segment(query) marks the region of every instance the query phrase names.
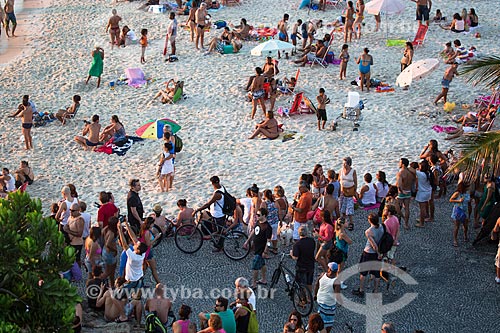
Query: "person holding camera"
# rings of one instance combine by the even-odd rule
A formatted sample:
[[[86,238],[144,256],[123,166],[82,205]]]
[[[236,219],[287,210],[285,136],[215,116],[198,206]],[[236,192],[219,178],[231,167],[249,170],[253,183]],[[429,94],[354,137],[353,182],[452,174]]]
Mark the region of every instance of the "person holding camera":
[[[99,145],[99,135],[101,127],[99,123],[99,115],[92,115],[92,122],[88,122],[87,120],[84,120],[85,124],[82,132],[82,136],[75,136],[74,140],[84,148],[85,151],[89,149],[93,151],[95,147]],[[84,137],[88,134],[88,138]]]

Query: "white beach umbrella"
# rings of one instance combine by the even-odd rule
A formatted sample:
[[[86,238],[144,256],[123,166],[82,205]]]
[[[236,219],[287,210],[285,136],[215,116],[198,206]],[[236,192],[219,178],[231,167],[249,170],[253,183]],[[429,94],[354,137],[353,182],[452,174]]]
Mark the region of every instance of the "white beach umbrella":
[[[278,51],[290,51],[294,49],[293,44],[285,42],[278,40],[273,39],[260,44],[251,50],[251,55],[258,56],[272,56],[276,55]]]
[[[385,14],[387,20],[387,15],[391,15],[400,14],[404,12],[405,8],[405,4],[397,0],[373,0],[365,5],[365,11],[370,14],[375,15]],[[388,24],[386,24],[386,39],[388,35]]]
[[[411,85],[412,82],[420,79],[428,75],[433,71],[438,68],[439,64],[439,60],[434,58],[427,59],[423,59],[413,63],[400,73],[396,81],[396,85],[403,87]]]

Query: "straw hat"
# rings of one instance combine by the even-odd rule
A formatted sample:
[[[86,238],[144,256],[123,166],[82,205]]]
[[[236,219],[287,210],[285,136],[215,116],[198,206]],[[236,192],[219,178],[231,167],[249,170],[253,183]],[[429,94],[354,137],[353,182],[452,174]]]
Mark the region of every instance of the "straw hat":
[[[162,210],[162,208],[160,204],[158,203],[154,205],[153,210],[155,212],[161,212]]]

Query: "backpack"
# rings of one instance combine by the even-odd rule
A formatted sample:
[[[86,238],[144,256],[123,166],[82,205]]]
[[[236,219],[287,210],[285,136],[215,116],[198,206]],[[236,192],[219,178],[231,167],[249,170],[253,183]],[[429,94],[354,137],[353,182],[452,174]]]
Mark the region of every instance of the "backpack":
[[[384,230],[384,232],[379,242],[378,247],[379,251],[381,254],[385,254],[390,251],[393,245],[394,241],[394,240],[392,236],[389,232],[388,233],[386,227],[383,223],[382,225]]]
[[[174,135],[175,141],[175,153],[181,152],[183,147],[183,143],[181,138],[177,135]]]
[[[218,192],[220,192],[223,196],[224,200],[224,204],[221,208],[223,213],[228,216],[233,216],[235,208],[236,208],[236,198],[227,192],[226,188],[223,185],[224,191],[225,192],[223,192],[219,190]],[[218,202],[216,202],[219,206]]]
[[[163,325],[161,321],[157,315],[155,311],[153,311],[146,316],[145,323],[145,333],[167,333],[167,330]]]
[[[249,333],[258,333],[259,331],[259,324],[255,312],[250,310],[249,308],[242,306],[243,309],[247,310],[250,314],[247,331]]]

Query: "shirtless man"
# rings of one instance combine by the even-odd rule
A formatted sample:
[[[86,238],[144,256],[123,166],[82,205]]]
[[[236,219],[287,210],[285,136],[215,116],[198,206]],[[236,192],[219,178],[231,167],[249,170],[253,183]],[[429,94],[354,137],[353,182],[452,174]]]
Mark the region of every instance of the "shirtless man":
[[[165,296],[164,285],[160,283],[158,283],[155,288],[154,294],[154,298],[147,300],[145,306],[146,315],[151,312],[156,312],[156,314],[166,329],[168,324],[168,313],[172,306],[172,302]]]
[[[24,108],[21,113],[19,117],[22,119],[22,133],[24,137],[26,147],[25,150],[33,149],[32,138],[31,133],[31,129],[33,125],[33,111],[31,106],[27,100],[23,99],[22,106]]]
[[[15,35],[15,31],[17,26],[17,22],[16,17],[14,11],[14,0],[7,0],[4,7],[6,17],[5,18],[5,23],[4,21],[7,37],[11,37],[9,35],[9,23],[12,22],[12,32],[11,36],[14,37],[18,37]]]
[[[99,115],[93,115],[92,119],[92,123],[86,123],[83,129],[82,136],[75,136],[74,140],[82,146],[84,150],[88,150],[89,148],[93,151],[99,143],[99,135],[101,127],[99,123]],[[88,139],[85,137],[88,133]]]
[[[279,71],[278,67],[271,57],[268,57],[267,56],[265,65],[263,67],[263,76],[267,78],[271,78],[279,74]]]
[[[288,35],[287,31],[288,27],[287,23],[289,18],[289,15],[285,13],[283,19],[278,22],[277,28],[279,32],[278,33],[279,40],[282,41],[288,42]]]
[[[431,10],[432,5],[432,1],[430,0],[410,0],[417,4],[416,15],[416,20],[419,21],[419,25],[421,25],[422,21],[426,21],[426,25],[429,26],[429,14]]]
[[[396,176],[396,185],[398,189],[398,200],[400,207],[404,206],[404,226],[407,231],[409,228],[409,211],[412,187],[415,181],[416,176],[408,170],[409,162],[407,158],[401,158],[399,164],[400,170]]]
[[[318,40],[317,43],[316,50],[315,54],[309,53],[305,54],[303,57],[293,62],[299,64],[299,63],[303,64],[300,66],[304,67],[307,62],[310,61],[312,62],[315,58],[318,59],[323,59],[327,50],[324,44],[323,40]]]
[[[120,313],[124,312],[124,308],[127,301],[127,297],[126,293],[121,289],[125,281],[123,277],[121,277],[115,280],[115,289],[110,289],[106,290],[104,282],[100,284],[100,292],[97,298],[96,303],[96,307],[102,307],[104,304],[104,320],[111,322],[117,320],[121,320],[126,321],[127,318],[120,318]]]
[[[195,46],[197,50],[199,49],[198,45],[200,44],[201,49],[204,49],[204,35],[205,31],[204,31],[206,23],[206,18],[207,14],[206,7],[206,3],[203,2],[197,10],[196,9],[195,15],[196,31],[196,35]]]
[[[34,179],[34,174],[32,168],[30,167],[29,166],[27,161],[21,161],[20,166],[20,168],[14,172],[14,173],[16,180],[16,187],[19,187],[26,182],[28,182],[28,184],[32,184],[32,183]]]
[[[447,96],[449,89],[450,84],[452,80],[455,75],[459,75],[457,70],[458,66],[458,63],[454,62],[451,66],[446,69],[443,77],[441,82],[442,86],[442,90],[440,94],[435,99],[434,103],[437,107],[437,103],[442,97],[443,99],[445,104],[447,101]]]
[[[111,49],[113,49],[114,45],[120,45],[120,30],[119,23],[122,19],[121,17],[117,15],[117,10],[113,8],[112,12],[112,16],[109,18],[108,23],[106,27],[106,32],[107,34],[109,30],[111,45]]]
[[[234,28],[232,33],[234,37],[239,38],[237,39],[243,40],[247,39],[249,36],[251,27],[248,24],[245,18],[240,19],[240,25],[236,26],[230,25]]]

